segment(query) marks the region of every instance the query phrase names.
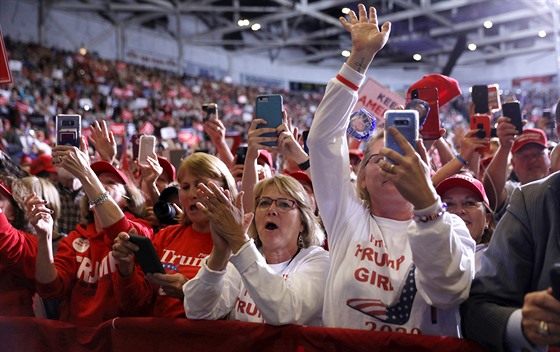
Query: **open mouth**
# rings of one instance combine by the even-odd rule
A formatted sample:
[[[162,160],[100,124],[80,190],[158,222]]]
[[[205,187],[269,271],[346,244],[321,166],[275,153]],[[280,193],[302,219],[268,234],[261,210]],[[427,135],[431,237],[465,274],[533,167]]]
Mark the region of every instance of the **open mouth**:
[[[277,225],[271,222],[267,222],[265,225],[265,227],[266,229],[271,231],[277,229],[278,227]]]
[[[194,211],[198,210],[197,206],[195,205],[197,204],[194,204],[190,206],[189,209],[190,211]]]

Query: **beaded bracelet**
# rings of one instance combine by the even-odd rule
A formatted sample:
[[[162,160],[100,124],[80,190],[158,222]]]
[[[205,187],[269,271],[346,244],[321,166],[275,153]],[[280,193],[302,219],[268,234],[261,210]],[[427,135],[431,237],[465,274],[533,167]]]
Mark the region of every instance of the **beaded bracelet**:
[[[104,193],[94,200],[88,202],[89,206],[89,210],[92,210],[94,207],[99,205],[103,203],[108,200],[109,196],[109,194],[106,190]]]

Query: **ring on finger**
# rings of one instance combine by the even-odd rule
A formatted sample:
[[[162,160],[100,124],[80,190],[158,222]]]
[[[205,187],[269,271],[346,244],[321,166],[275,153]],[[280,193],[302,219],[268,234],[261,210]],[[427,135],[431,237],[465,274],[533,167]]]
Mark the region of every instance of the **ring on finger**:
[[[394,173],[393,170],[395,166],[393,163],[390,168],[389,173],[393,174]]]
[[[548,323],[545,321],[540,321],[539,324],[538,329],[538,333],[544,336],[548,336],[549,334],[549,330]]]

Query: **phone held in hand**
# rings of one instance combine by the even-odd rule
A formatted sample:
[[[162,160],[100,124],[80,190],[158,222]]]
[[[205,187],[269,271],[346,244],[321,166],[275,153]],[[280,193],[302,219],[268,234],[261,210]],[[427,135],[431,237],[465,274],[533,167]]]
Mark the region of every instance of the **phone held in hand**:
[[[491,139],[491,131],[490,124],[491,116],[487,114],[475,114],[470,117],[470,130],[477,130],[476,137],[483,139]],[[486,147],[482,148],[477,148],[476,151],[481,154],[488,152],[490,147],[489,143]]]
[[[471,95],[472,101],[474,105],[474,114],[485,114],[497,111],[501,109],[501,101],[499,91],[499,84],[492,84],[490,85],[473,85],[471,88]]]
[[[420,134],[422,134],[422,138],[428,140],[432,140],[440,138],[440,133],[441,125],[439,113],[439,96],[438,89],[434,87],[428,87],[424,88],[419,88],[412,90],[410,98],[422,100],[428,103],[430,108],[427,116],[420,130]]]
[[[236,164],[239,165],[244,165],[246,158],[247,151],[248,147],[247,145],[241,145],[236,148]]]
[[[139,250],[134,253],[140,266],[145,274],[156,273],[160,273],[165,274],[165,271],[157,253],[150,239],[146,237],[132,234],[129,234],[130,237],[130,241],[139,247]]]
[[[147,157],[152,155],[155,151],[155,146],[156,140],[155,136],[151,135],[142,135],[139,139],[138,163],[138,164],[146,166],[148,165]]]
[[[203,121],[205,123],[213,119],[218,119],[218,104],[214,103],[204,103],[206,104],[202,104],[202,111],[204,112]]]
[[[510,118],[512,124],[516,127],[518,134],[521,134],[523,131],[522,116],[520,102],[518,101],[513,101],[511,102],[507,102],[502,105],[502,116]]]
[[[385,147],[393,150],[404,156],[405,154],[393,135],[387,130],[391,126],[395,126],[408,142],[415,151],[416,149],[416,142],[418,139],[419,133],[418,129],[419,119],[419,113],[415,110],[387,110],[384,115],[385,121]],[[394,161],[388,160],[392,162]]]
[[[61,114],[56,116],[56,127],[57,145],[65,145],[74,146],[79,148],[80,144],[81,132],[81,115],[73,114]]]
[[[258,128],[276,128],[282,124],[283,120],[283,99],[281,95],[273,94],[275,95],[261,95],[257,96],[256,101],[255,114],[256,118],[267,120],[267,125],[259,125]],[[262,134],[262,137],[278,137],[275,132]],[[276,146],[278,141],[273,141],[271,142],[264,142],[261,144],[268,146]]]

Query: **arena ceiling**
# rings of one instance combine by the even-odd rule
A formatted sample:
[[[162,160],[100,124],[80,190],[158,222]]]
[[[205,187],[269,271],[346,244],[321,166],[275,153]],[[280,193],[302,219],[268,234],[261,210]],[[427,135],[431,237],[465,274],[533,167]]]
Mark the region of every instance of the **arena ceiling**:
[[[356,9],[359,1],[337,0],[119,0],[115,1],[99,0],[65,1],[51,0],[44,2],[50,7],[62,10],[94,12],[112,24],[137,24],[156,29],[164,29],[184,45],[213,46],[223,47],[232,53],[247,53],[267,56],[270,60],[289,65],[339,65],[344,59],[341,55],[342,50],[351,48],[350,38],[339,23],[342,7]],[[391,21],[393,26],[390,42],[377,57],[377,64],[405,67],[416,67],[426,65],[447,75],[455,65],[498,63],[506,57],[556,51],[554,32],[558,33],[558,17],[560,10],[560,0],[361,0],[367,6],[376,6],[380,22]],[[190,16],[197,16],[206,26],[188,34],[183,33],[181,23]],[[250,24],[259,23],[261,28],[257,31],[238,25],[239,19],[248,19]],[[422,60],[418,63],[411,58],[414,53],[422,54]],[[477,50],[472,52],[465,48],[471,43],[477,44]],[[493,27],[486,29],[482,23],[487,20],[493,21]],[[537,35],[540,30],[548,34],[543,39]]]

